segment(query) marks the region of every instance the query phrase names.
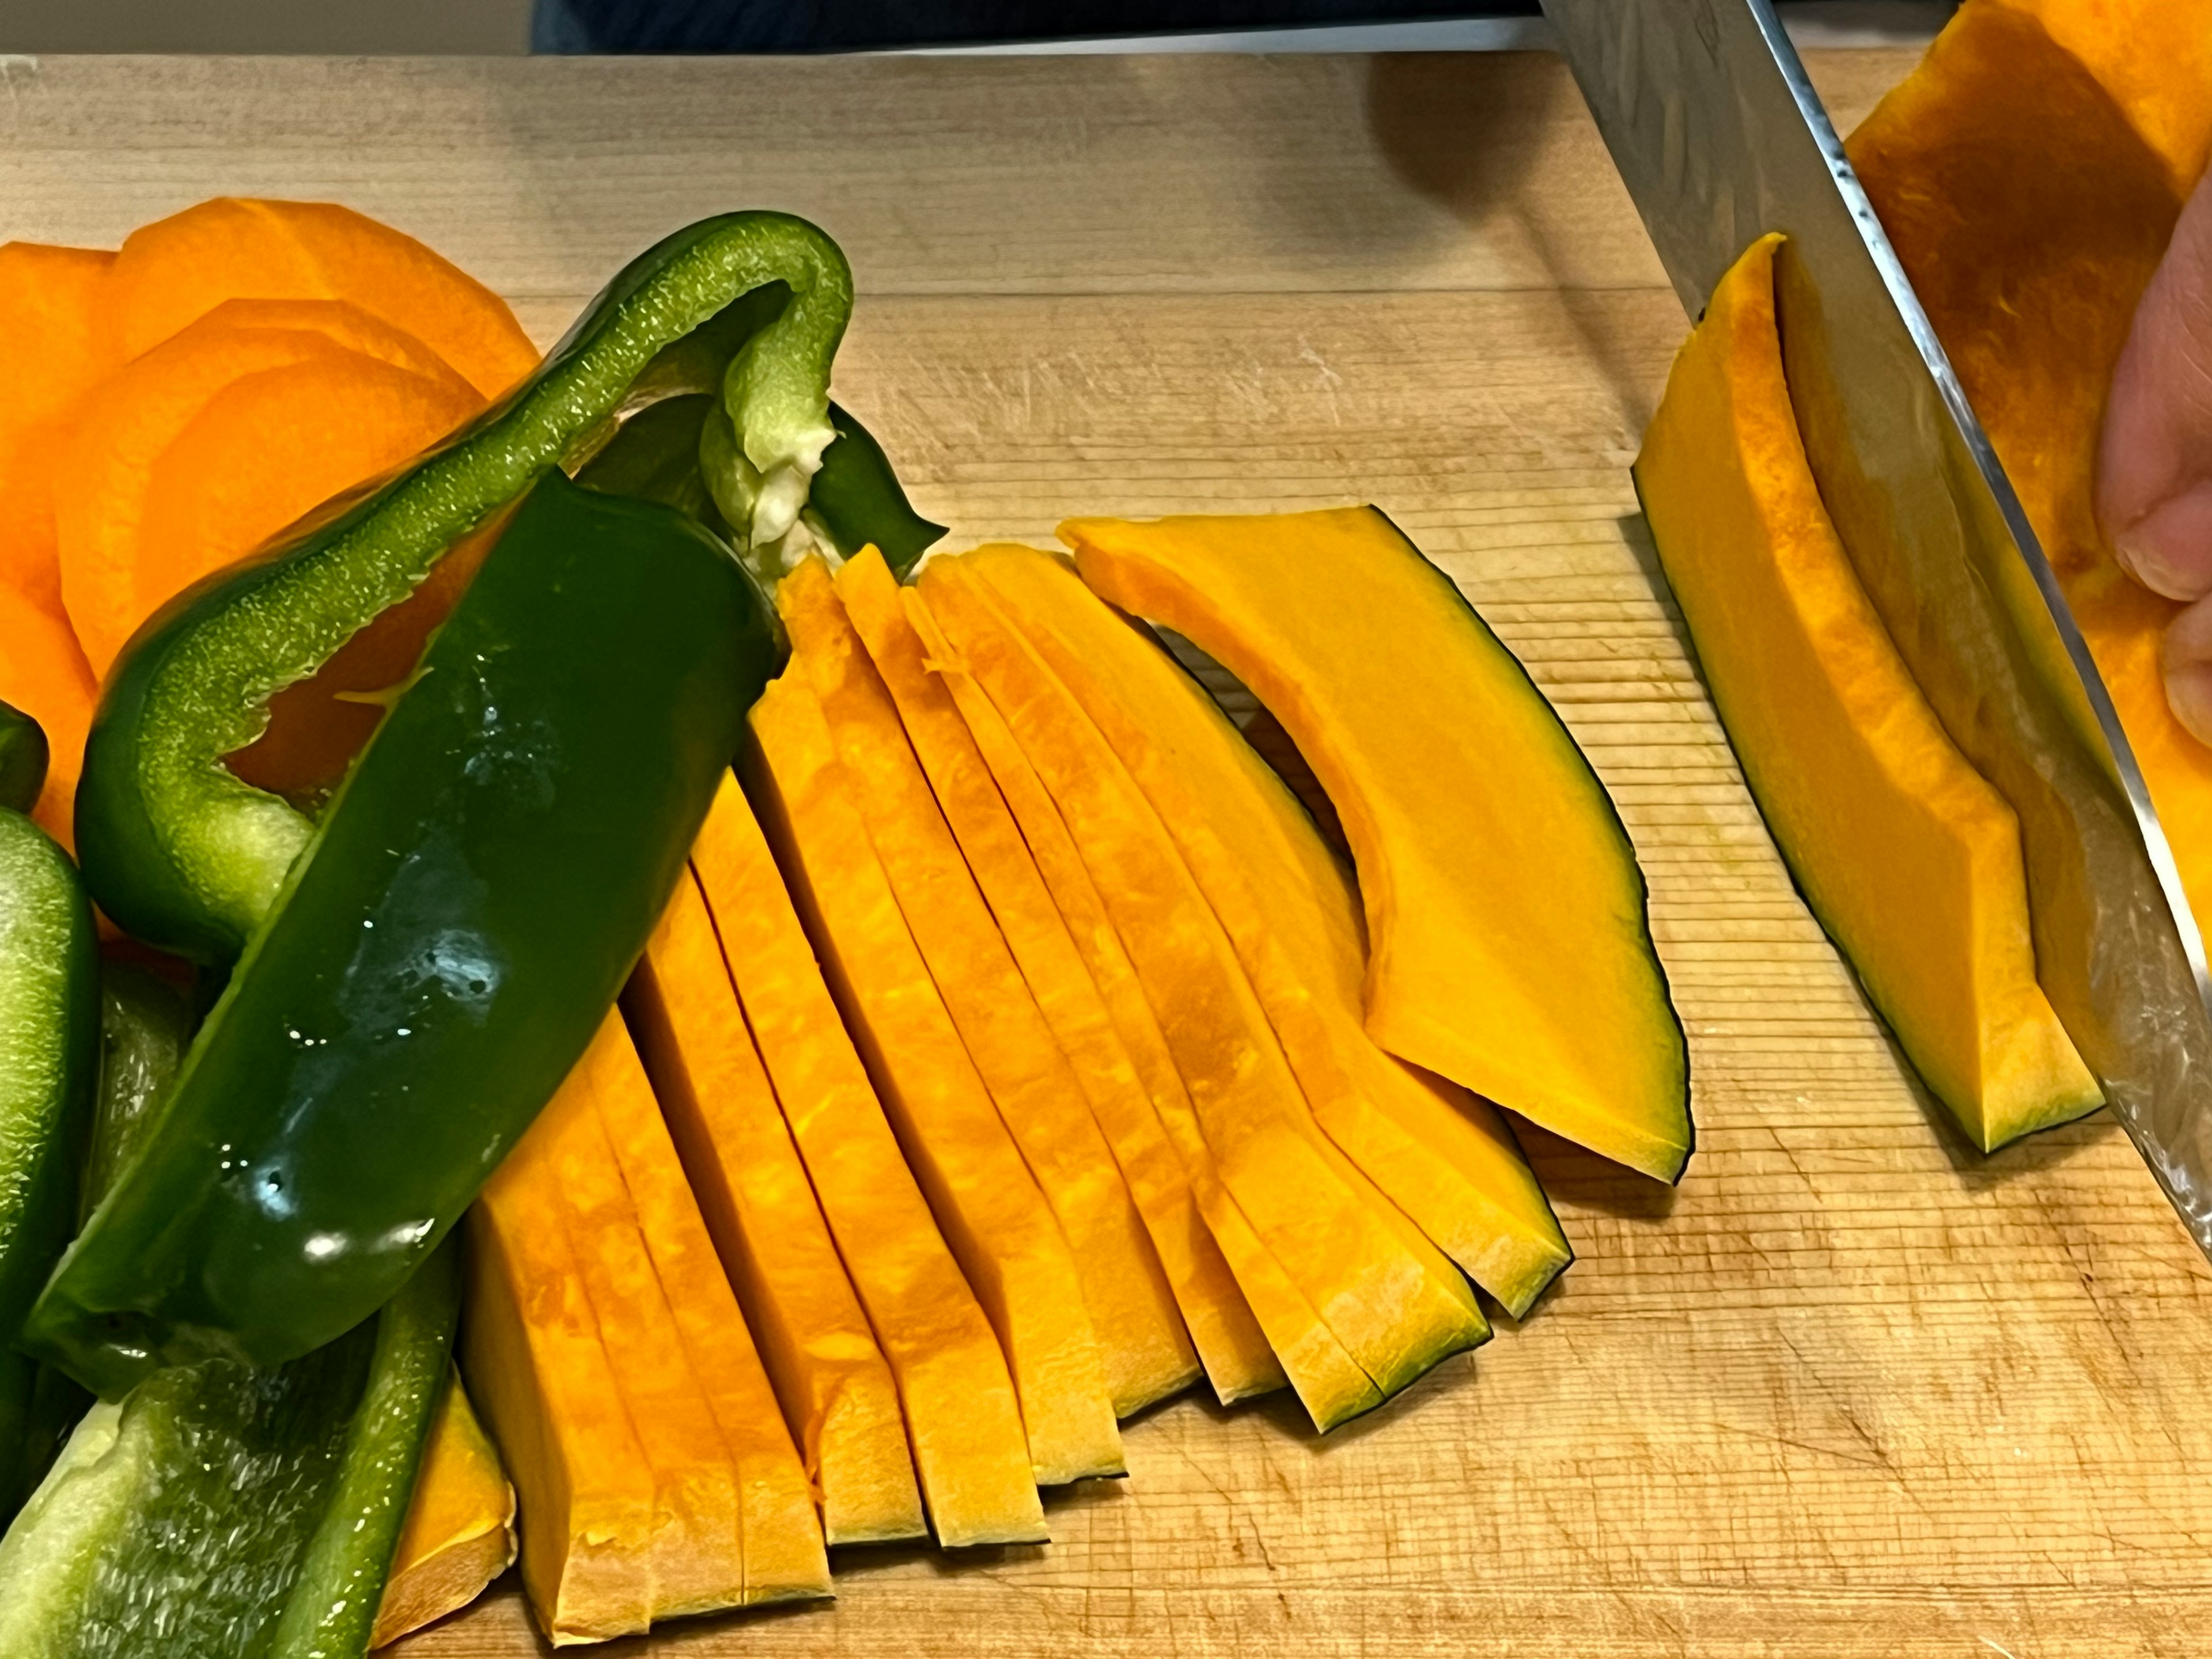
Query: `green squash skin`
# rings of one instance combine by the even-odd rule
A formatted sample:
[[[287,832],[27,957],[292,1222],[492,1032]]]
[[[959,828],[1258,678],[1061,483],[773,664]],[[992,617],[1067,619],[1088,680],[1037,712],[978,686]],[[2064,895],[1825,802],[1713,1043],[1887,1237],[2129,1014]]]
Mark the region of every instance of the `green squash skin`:
[[[550,477],[527,500],[425,653],[414,686],[380,723],[202,1030],[151,1127],[42,1295],[25,1345],[110,1400],[157,1366],[217,1357],[273,1367],[329,1343],[380,1307],[436,1246],[576,1060],[652,933],[773,662],[773,638],[755,590],[725,544],[671,508],[591,491]]]

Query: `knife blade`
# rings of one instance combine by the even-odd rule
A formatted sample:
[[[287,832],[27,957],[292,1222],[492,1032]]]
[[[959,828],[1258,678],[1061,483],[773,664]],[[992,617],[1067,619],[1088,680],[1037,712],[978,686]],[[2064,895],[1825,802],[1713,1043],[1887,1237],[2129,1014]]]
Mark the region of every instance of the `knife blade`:
[[[1777,289],[1785,365],[1817,485],[1877,611],[1952,738],[2013,805],[2021,823],[2039,979],[2123,1125],[2191,1236],[2212,1258],[2212,978],[2173,858],[2115,708],[2033,530],[1769,0],[1543,0],[1575,76],[1680,297],[1693,318],[1743,248],[1769,231],[1785,234]]]

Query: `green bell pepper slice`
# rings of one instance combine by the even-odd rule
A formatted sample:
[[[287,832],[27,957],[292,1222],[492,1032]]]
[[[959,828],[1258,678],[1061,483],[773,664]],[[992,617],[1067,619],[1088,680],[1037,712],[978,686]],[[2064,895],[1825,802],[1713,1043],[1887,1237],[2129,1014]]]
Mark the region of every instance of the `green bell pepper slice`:
[[[852,307],[850,270],[834,242],[803,219],[750,211],[708,219],[672,235],[620,272],[533,374],[501,403],[425,458],[302,532],[276,555],[188,591],[142,629],[108,683],[89,738],[76,820],[79,846],[94,897],[127,933],[196,961],[220,966],[235,961],[266,915],[314,826],[294,805],[240,781],[222,763],[260,735],[272,695],[313,673],[363,626],[407,596],[447,550],[558,466],[580,466],[620,434],[622,417],[675,396],[711,394],[734,436],[728,447],[701,441],[700,463],[744,559],[766,579],[780,568],[802,525],[811,481],[839,438],[827,406],[830,367]]]
[[[25,1328],[23,1346],[113,1400],[156,1367],[218,1357],[273,1367],[328,1344],[382,1306],[435,1247],[580,1056],[657,922],[774,660],[764,601],[723,542],[669,507],[584,489],[556,472],[543,478],[516,513],[343,783],[199,1033],[149,1130],[51,1279]]]
[[[461,1293],[457,1242],[439,1252],[378,1316],[329,1346],[272,1371],[220,1359],[156,1371],[121,1401],[94,1406],[0,1546],[0,1659],[137,1659],[154,1655],[228,1659],[358,1659],[365,1651],[448,1364]]]
[[[0,809],[28,814],[42,789],[49,763],[49,746],[42,728],[29,716],[4,702],[0,702]]]

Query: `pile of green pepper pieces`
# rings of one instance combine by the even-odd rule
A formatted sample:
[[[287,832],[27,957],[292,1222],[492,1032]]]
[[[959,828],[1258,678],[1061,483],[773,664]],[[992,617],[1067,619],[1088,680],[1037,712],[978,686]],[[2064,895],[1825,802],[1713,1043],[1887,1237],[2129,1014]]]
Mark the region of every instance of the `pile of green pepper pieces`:
[[[666,239],[619,274],[530,380],[447,443],[234,571],[186,592],[144,627],[104,687],[76,804],[82,872],[22,814],[44,775],[43,739],[20,715],[0,721],[0,1509],[22,1508],[0,1545],[0,1659],[138,1655],[337,1656],[364,1652],[448,1358],[459,1305],[453,1224],[575,1061],[647,941],[781,648],[768,589],[798,551],[875,544],[902,569],[943,532],[914,514],[874,441],[827,398],[830,366],[852,304],[849,270],[825,234],[787,215],[744,212],[704,221]],[[266,725],[270,701],[411,593],[451,548],[496,521],[498,538],[340,782],[313,810],[246,784],[225,763]],[[101,957],[88,893],[125,933],[191,969],[181,985]]]

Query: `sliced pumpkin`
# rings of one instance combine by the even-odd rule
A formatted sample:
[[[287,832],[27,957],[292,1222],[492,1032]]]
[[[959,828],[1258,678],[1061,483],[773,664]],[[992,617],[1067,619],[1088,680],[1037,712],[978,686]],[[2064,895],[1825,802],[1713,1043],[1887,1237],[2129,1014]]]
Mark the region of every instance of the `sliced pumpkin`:
[[[2102,1096],[2037,982],[2019,824],[2009,805],[1954,745],[1891,641],[1826,513],[1804,453],[1784,368],[1774,298],[1777,236],[1753,244],[1715,290],[1704,319],[1678,357],[1635,471],[1652,534],[1747,782],[1808,902],[1845,955],[1923,1079],[1983,1150],[2095,1109]]]
[[[1012,1376],[1038,1483],[1056,1484],[1124,1471],[1119,1434],[1079,1274],[1066,1238],[975,1068],[910,933],[870,838],[821,705],[796,668],[772,682],[750,714],[753,797],[830,984],[937,1219],[999,1336]]]
[[[85,743],[97,698],[98,683],[65,617],[0,581],[0,699],[36,719],[46,736],[51,754],[47,776],[31,816],[64,846],[73,850],[73,807]]]
[[[1057,1039],[1127,1182],[1199,1358],[1223,1402],[1284,1384],[1283,1373],[1197,1208],[1190,1181],[1017,823],[948,689],[930,668],[926,648],[906,613],[900,587],[878,553],[870,547],[839,568],[836,589],[897,708],[907,738],[1042,1017]]]
[[[1170,1290],[1124,1179],[1063,1050],[1038,1008],[907,739],[897,708],[846,612],[823,560],[805,559],[778,586],[777,602],[793,642],[793,663],[814,689],[868,834],[907,927],[969,1055],[1068,1243],[1117,1417],[1128,1415],[1194,1382],[1200,1370]]]
[[[437,1407],[369,1644],[378,1648],[470,1604],[517,1559],[516,1494],[455,1372]]]
[[[631,1030],[714,1243],[761,1347],[779,1401],[818,1496],[826,1540],[834,1545],[921,1536],[927,1530],[895,1381],[854,1291],[750,1037],[704,900],[687,870],[624,994]]]
[[[225,301],[238,299],[348,301],[423,341],[487,400],[505,391],[536,367],[538,355],[504,302],[484,286],[410,236],[348,208],[321,203],[219,197],[137,229],[125,240],[106,282],[99,318],[104,350],[112,367],[129,362],[176,335]]]
[[[60,606],[58,569],[55,560],[49,480],[53,453],[67,415],[99,375],[94,335],[94,306],[112,254],[100,251],[21,242],[0,244],[0,336],[11,343],[0,359],[0,581],[57,613]]]
[[[565,1227],[550,1220],[557,1179],[541,1146],[561,1131],[561,1119],[590,1109],[587,1095],[567,1086],[489,1181],[470,1216],[470,1291],[461,1333],[463,1372],[519,1493],[523,1583],[538,1621],[554,1644],[607,1639],[647,1630],[655,1611],[656,1484],[614,1372]]]
[[[1378,511],[1355,508],[1291,515],[1072,521],[1060,527],[1088,586],[1124,610],[1181,631],[1240,677],[1285,726],[1337,805],[1355,856],[1367,921],[1366,1027],[1385,1049],[1514,1109],[1577,1143],[1664,1181],[1678,1178],[1691,1151],[1686,1047],[1650,934],[1643,878],[1612,800],[1548,702],[1462,595]]]
[[[598,1121],[632,1209],[653,1273],[738,1485],[744,1577],[743,1602],[749,1605],[829,1595],[830,1584],[823,1539],[810,1486],[744,1320],[630,1038],[619,1016],[611,1016],[583,1063],[592,1071]]]
[[[62,593],[94,671],[102,674],[139,623],[185,585],[236,561],[329,497],[413,455],[482,406],[482,398],[419,341],[354,306],[328,301],[235,301],[224,305],[103,381],[82,404],[53,481]]]
[[[1304,810],[1197,684],[1160,648],[1089,592],[1062,561],[1025,549],[1004,546],[968,556],[1023,631],[1112,744],[1158,811],[1233,941],[1319,1122],[1353,1164],[1473,1279],[1518,1317],[1572,1257],[1549,1204],[1503,1121],[1485,1103],[1382,1052],[1362,1026],[1361,981],[1365,963],[1358,896]]]
[[[1368,1407],[1487,1334],[1463,1286],[1436,1275],[1363,1182],[1340,1165],[1319,1131],[1233,950],[1153,808],[1075,700],[1003,615],[967,560],[937,560],[925,567],[921,591],[960,665],[981,684],[1048,788],[1073,835],[1170,1048],[1219,1181],[1334,1342],[1285,1316],[1296,1311],[1244,1283],[1254,1310],[1316,1425],[1325,1427]]]
[[[2184,607],[2140,587],[2121,570],[2094,514],[2095,457],[2105,400],[2139,299],[2161,256],[2212,138],[2212,38],[2199,6],[2142,0],[1968,0],[1914,70],[1873,110],[1848,142],[1850,155],[2057,574],[2139,761],[2200,927],[2212,930],[2212,753],[2174,719],[2166,700],[2159,649],[2166,626]],[[1819,443],[1817,422],[1807,419],[1808,443]]]
[[[693,851],[693,864],[750,1030],[833,1237],[897,1383],[916,1468],[939,1542],[946,1547],[1043,1540],[1047,1534],[1016,1395],[994,1333],[951,1254],[904,1159],[828,989],[762,832],[734,778],[725,779]]]

